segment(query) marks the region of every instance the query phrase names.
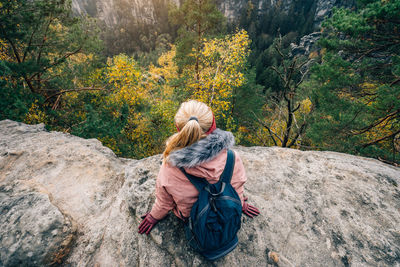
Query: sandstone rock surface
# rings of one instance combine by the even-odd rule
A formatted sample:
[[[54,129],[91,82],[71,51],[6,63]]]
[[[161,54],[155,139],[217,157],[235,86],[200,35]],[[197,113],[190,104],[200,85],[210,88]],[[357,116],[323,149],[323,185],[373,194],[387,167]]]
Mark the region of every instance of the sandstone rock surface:
[[[0,123],[0,266],[47,266],[52,264],[72,266],[267,266],[266,249],[277,251],[282,256],[278,266],[400,266],[400,169],[382,163],[377,160],[332,152],[303,151],[273,147],[236,147],[244,162],[248,178],[245,188],[249,201],[261,210],[261,215],[252,220],[244,216],[238,247],[224,258],[212,263],[206,261],[187,246],[180,221],[171,214],[157,225],[149,236],[137,235],[137,229],[141,215],[150,209],[154,201],[154,185],[161,161],[160,155],[140,160],[117,158],[113,152],[94,139],[87,140],[59,132],[47,132],[43,125],[28,125],[5,120]]]

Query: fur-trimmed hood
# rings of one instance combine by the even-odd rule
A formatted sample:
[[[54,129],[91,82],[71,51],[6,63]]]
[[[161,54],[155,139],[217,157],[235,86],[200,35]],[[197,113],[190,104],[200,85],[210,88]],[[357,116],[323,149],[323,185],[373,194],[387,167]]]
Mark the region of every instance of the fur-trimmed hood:
[[[187,147],[171,152],[168,157],[168,161],[172,166],[190,168],[194,167],[203,163],[209,161],[219,154],[222,150],[227,149],[233,147],[235,142],[233,134],[230,132],[222,130],[218,128],[206,137]]]

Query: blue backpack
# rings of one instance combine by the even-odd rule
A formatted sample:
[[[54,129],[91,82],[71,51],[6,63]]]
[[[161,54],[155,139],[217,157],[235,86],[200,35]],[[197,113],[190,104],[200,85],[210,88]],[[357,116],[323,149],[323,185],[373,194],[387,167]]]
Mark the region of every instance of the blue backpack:
[[[191,246],[209,260],[215,260],[226,255],[234,249],[238,243],[237,233],[241,226],[241,221],[242,207],[240,199],[236,191],[230,183],[234,167],[235,157],[233,151],[228,150],[227,161],[223,172],[219,180],[216,184],[209,184],[206,179],[197,177],[186,173],[184,169],[180,168],[181,170],[196,188],[199,192],[198,200],[194,204],[191,210],[190,216],[185,225],[186,236]]]

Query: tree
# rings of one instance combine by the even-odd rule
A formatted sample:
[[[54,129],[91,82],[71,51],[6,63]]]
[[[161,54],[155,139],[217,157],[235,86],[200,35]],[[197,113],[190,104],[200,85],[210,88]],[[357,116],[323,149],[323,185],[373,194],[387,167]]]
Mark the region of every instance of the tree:
[[[222,31],[221,27],[222,27],[224,19],[223,15],[218,10],[213,0],[186,0],[181,6],[180,8],[172,7],[169,13],[169,17],[175,25],[180,25],[178,32],[179,37],[177,44],[176,60],[180,68],[189,65],[194,64],[195,78],[197,82],[199,82],[200,76],[200,59],[202,46],[204,38],[214,35]]]
[[[224,38],[216,38],[208,40],[203,40],[202,47],[204,48],[200,51],[199,58],[199,71],[194,70],[198,79],[193,81],[190,78],[187,87],[193,93],[193,97],[207,104],[213,109],[217,119],[227,119],[232,116],[232,111],[235,105],[235,100],[234,89],[243,85],[245,81],[244,70],[245,65],[249,51],[249,39],[246,31],[243,30],[231,35],[228,35]],[[188,68],[184,70],[189,73],[189,77],[193,73],[193,68]]]
[[[99,70],[93,76],[92,81],[108,90],[82,92],[68,92],[65,96],[66,101],[62,107],[63,113],[68,115],[68,120],[74,121],[67,131],[86,138],[97,138],[105,145],[110,148],[117,154],[126,157],[140,158],[161,153],[163,148],[164,142],[175,130],[173,122],[173,118],[178,104],[173,101],[173,90],[168,83],[175,76],[177,68],[172,60],[174,54],[169,52],[162,55],[159,60],[160,67],[150,66],[148,71],[141,67],[134,58],[123,54],[115,56],[107,60],[107,66]]]
[[[321,64],[315,65],[308,87],[314,88],[312,97],[316,107],[314,119],[311,124],[309,135],[315,144],[324,148],[357,154],[379,157],[388,160],[391,155],[395,162],[395,146],[394,142],[400,133],[400,42],[400,1],[396,0],[383,1],[373,0],[364,0],[359,2],[358,10],[353,11],[346,9],[335,9],[331,18],[325,21],[323,25],[326,36],[321,40],[320,44],[325,51]]]
[[[296,145],[300,145],[307,126],[307,118],[312,109],[310,100],[300,92],[300,88],[308,71],[312,60],[298,57],[291,58],[282,51],[282,39],[280,35],[275,41],[274,48],[281,59],[281,66],[271,66],[271,68],[278,76],[280,80],[280,86],[281,90],[272,93],[264,107],[268,114],[264,119],[257,118],[258,123],[267,131],[267,138],[272,140],[274,146],[291,147]],[[265,140],[263,143],[266,144]]]
[[[97,52],[100,46],[93,23],[88,20],[84,21],[72,16],[70,1],[62,0],[53,0],[49,1],[39,0],[35,1],[21,0],[0,0],[0,37],[1,51],[7,56],[3,59],[4,65],[11,71],[7,77],[10,86],[16,90],[23,88],[29,89],[29,93],[47,97],[60,90],[74,87],[73,80],[76,73],[67,78],[65,73],[60,76],[59,68],[65,68],[66,61],[74,55],[81,53]]]
[[[274,92],[279,91],[284,89],[279,86],[279,78],[276,74],[270,67],[273,66],[278,66],[282,63],[280,56],[275,55],[275,50],[273,46],[275,38],[282,34],[282,48],[283,50],[289,47],[290,43],[298,41],[299,37],[311,33],[314,29],[314,21],[315,13],[318,1],[302,0],[298,0],[282,5],[282,1],[274,1],[270,3],[264,0],[260,8],[254,7],[254,1],[247,1],[247,5],[240,16],[239,25],[247,31],[251,40],[251,52],[249,56],[249,63],[251,67],[255,67],[256,73],[256,82],[265,88],[264,94],[270,87]]]

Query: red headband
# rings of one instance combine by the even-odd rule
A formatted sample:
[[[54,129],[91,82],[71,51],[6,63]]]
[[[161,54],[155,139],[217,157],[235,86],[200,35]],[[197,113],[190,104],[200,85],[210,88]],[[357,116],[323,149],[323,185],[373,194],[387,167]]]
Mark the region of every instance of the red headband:
[[[205,134],[208,135],[212,133],[216,128],[215,116],[213,114],[213,119],[212,124],[211,126]],[[176,126],[178,133],[180,130],[176,124],[175,125]]]
[[[212,133],[216,128],[216,124],[214,114],[213,116],[213,121],[211,126],[207,132],[204,134],[208,135]]]

